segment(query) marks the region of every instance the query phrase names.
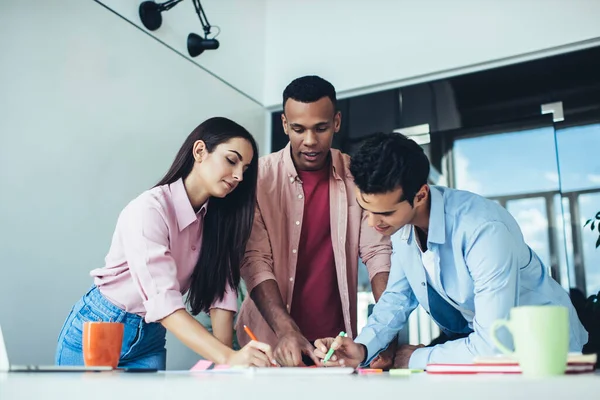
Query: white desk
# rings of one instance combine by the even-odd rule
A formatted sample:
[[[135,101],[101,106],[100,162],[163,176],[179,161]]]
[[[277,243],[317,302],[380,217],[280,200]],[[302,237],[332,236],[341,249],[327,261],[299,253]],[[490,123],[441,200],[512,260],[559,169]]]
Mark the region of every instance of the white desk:
[[[355,399],[374,400],[393,399],[398,400],[407,399],[464,400],[468,399],[487,400],[524,399],[528,400],[549,399],[598,399],[600,395],[600,374],[573,375],[542,379],[529,379],[519,375],[454,375],[446,376],[417,374],[406,377],[391,377],[386,374],[361,376],[355,375],[318,377],[294,376],[208,375],[184,373],[139,373],[104,372],[100,373],[0,373],[0,400],[28,399],[91,400],[95,399],[116,400],[176,399],[180,400],[197,399],[265,400],[272,399],[295,400],[342,400]]]

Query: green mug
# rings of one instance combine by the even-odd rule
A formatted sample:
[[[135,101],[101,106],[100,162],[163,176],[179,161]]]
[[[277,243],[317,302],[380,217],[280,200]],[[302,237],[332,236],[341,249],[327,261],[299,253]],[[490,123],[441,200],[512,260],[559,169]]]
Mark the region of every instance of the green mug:
[[[498,320],[493,323],[491,329],[491,337],[496,347],[504,353],[515,357],[519,364],[523,374],[533,376],[546,376],[561,375],[565,373],[569,346],[569,317],[567,308],[560,306],[523,306],[510,309],[510,320]],[[513,352],[503,345],[496,336],[496,330],[502,326],[506,327],[513,337],[515,351]]]

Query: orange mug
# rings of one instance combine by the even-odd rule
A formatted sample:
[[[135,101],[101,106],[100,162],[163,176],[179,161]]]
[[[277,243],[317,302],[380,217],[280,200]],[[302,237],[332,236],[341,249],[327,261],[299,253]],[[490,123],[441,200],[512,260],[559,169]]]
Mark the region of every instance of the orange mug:
[[[123,340],[124,324],[116,322],[84,322],[83,329],[83,352],[84,362],[86,366],[108,366],[116,368],[119,362]]]

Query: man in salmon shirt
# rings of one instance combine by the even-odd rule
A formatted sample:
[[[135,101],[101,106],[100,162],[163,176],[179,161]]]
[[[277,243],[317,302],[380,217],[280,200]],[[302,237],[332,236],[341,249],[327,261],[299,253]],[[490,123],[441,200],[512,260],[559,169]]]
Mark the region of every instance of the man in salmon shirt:
[[[283,92],[283,113],[281,117],[284,130],[290,141],[283,150],[261,158],[259,162],[257,205],[253,227],[240,272],[251,295],[243,302],[237,324],[238,340],[242,346],[250,340],[242,325],[248,325],[260,341],[268,343],[275,349],[274,356],[281,366],[301,366],[319,362],[315,356],[313,343],[318,338],[336,336],[344,330],[350,338],[356,336],[358,256],[367,266],[375,299],[379,299],[386,287],[390,267],[391,245],[390,240],[370,228],[354,196],[355,187],[349,168],[349,156],[331,148],[333,135],[340,130],[341,114],[336,108],[336,95],[334,87],[328,81],[316,76],[305,76],[292,81]],[[394,349],[390,348],[389,354],[383,353],[372,365],[385,362],[392,356]]]

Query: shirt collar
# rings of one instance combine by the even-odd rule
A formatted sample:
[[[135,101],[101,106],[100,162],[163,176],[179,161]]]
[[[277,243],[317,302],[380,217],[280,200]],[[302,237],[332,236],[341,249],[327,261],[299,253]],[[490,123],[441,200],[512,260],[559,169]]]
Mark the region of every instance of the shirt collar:
[[[433,243],[444,244],[446,236],[445,233],[445,219],[444,200],[441,191],[434,186],[429,185],[431,204],[428,233],[428,241]]]
[[[431,204],[428,234],[428,242],[440,244],[445,244],[445,217],[443,196],[439,189],[430,185],[430,196]],[[400,235],[400,239],[410,243],[413,235],[414,230],[412,225],[406,225],[397,233]]]
[[[179,229],[180,232],[197,220],[205,216],[207,209],[208,201],[204,203],[197,213],[194,211],[186,191],[182,178],[181,178],[169,185],[170,192],[176,215]]]
[[[412,225],[404,225],[397,234],[399,235],[401,240],[406,241],[407,241],[407,243],[412,235],[413,228],[412,230]]]
[[[283,151],[283,161],[284,167],[290,181],[293,182],[300,179],[292,158],[291,153],[291,144],[292,143],[288,142]],[[339,157],[340,153],[338,150],[332,149],[330,151],[331,160],[332,174],[334,179],[338,180],[342,179],[336,171],[344,171],[343,157]]]

